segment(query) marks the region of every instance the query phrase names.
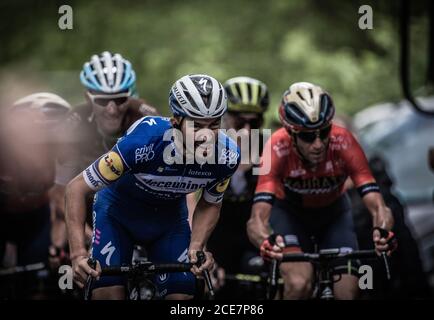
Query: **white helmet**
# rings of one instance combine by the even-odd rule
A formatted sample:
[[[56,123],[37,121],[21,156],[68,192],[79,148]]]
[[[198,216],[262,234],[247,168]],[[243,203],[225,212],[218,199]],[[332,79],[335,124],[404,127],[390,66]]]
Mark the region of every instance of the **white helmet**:
[[[43,92],[35,93],[24,97],[16,101],[12,106],[11,110],[12,112],[24,110],[32,110],[39,111],[43,114],[44,118],[44,123],[49,124],[53,124],[58,122],[62,120],[68,113],[71,109],[71,105],[61,97],[55,94],[51,93]]]
[[[169,98],[169,104],[174,115],[183,117],[187,116],[193,118],[201,118],[208,119],[221,117],[227,111],[227,98],[226,93],[222,85],[217,80],[210,76],[201,74],[185,75],[175,82],[170,91]]]

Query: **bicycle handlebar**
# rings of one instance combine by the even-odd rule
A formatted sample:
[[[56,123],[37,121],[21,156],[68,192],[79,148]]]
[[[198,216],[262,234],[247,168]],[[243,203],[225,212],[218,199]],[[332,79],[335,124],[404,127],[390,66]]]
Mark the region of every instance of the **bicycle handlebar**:
[[[340,259],[379,258],[375,250],[367,250],[349,251],[343,252],[337,248],[332,249],[324,249],[319,251],[319,253],[289,253],[283,254],[282,260],[273,259],[269,275],[269,286],[267,289],[267,299],[273,299],[275,294],[277,291],[278,279],[277,281],[276,263],[293,262],[305,262],[318,263],[321,265],[328,265],[331,261]]]
[[[151,262],[146,262],[135,264],[137,265],[119,266],[102,268],[101,273],[102,276],[113,276],[125,274],[154,274],[159,273],[182,272],[189,272],[194,265],[201,266],[205,261],[205,255],[202,251],[198,251],[197,254],[198,261],[196,264],[190,263],[176,263],[154,264]],[[208,270],[204,270],[203,274],[212,300],[214,296],[214,290]],[[91,295],[91,288],[93,281],[93,276],[88,276],[86,283],[84,296],[85,300],[89,300]],[[88,263],[91,268],[95,270],[96,264],[96,260],[89,258]]]
[[[0,276],[8,276],[29,272],[34,272],[42,270],[47,269],[47,265],[43,262],[39,262],[41,263],[28,264],[28,265],[9,267],[11,268],[0,269]]]
[[[318,253],[288,253],[283,255],[281,262],[317,262],[329,260],[344,259],[374,258],[378,257],[375,250],[363,250],[348,252],[342,252],[338,249],[333,249],[329,250],[322,250]]]
[[[193,265],[192,263],[175,263],[159,264],[146,263],[133,266],[127,266],[107,267],[102,269],[101,274],[103,276],[113,276],[131,273],[134,272],[158,273],[175,272],[186,272],[190,271],[190,270]]]

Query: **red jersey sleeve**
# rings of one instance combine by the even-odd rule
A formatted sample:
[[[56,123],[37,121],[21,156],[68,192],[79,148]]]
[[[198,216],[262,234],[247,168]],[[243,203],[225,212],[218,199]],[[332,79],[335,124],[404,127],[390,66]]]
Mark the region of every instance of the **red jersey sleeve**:
[[[367,184],[372,184],[376,183],[375,179],[373,176],[369,167],[367,159],[361,147],[357,141],[354,137],[349,131],[345,130],[344,141],[342,145],[341,154],[346,166],[349,175],[353,181],[356,188],[360,187]]]
[[[265,145],[261,159],[258,181],[255,192],[256,194],[261,193],[270,193],[281,199],[284,198],[283,173],[287,158],[290,151],[290,144],[289,137],[284,137],[287,135],[286,131],[281,132],[282,128],[272,135]]]

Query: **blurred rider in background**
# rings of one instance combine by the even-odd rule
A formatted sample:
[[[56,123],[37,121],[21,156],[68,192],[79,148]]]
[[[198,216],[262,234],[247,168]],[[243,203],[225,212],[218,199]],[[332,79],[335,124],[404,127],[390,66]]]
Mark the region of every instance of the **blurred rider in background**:
[[[50,233],[50,217],[53,221],[53,216],[50,212],[49,200],[48,196],[49,190],[54,184],[56,159],[60,163],[67,158],[58,135],[59,126],[66,118],[71,109],[70,104],[56,94],[41,92],[24,97],[15,102],[12,107],[1,110],[0,143],[1,149],[0,162],[0,266],[7,267],[37,263],[46,262],[48,254],[47,248],[56,236]],[[26,293],[30,294],[30,290],[26,289]]]
[[[118,53],[112,53],[105,51],[98,55],[93,55],[88,62],[84,63],[80,76],[80,80],[86,90],[84,94],[86,100],[84,104],[74,107],[64,125],[63,132],[65,142],[70,146],[70,155],[68,161],[63,163],[57,163],[55,185],[51,193],[51,201],[57,212],[56,233],[63,236],[50,250],[54,253],[62,255],[66,245],[66,236],[64,220],[64,203],[65,187],[68,182],[87,167],[95,158],[111,149],[117,141],[136,120],[148,115],[158,115],[157,110],[138,97],[136,91],[136,75],[130,62]],[[88,200],[88,212],[91,212],[92,200]],[[89,242],[91,233],[90,227],[86,227]]]

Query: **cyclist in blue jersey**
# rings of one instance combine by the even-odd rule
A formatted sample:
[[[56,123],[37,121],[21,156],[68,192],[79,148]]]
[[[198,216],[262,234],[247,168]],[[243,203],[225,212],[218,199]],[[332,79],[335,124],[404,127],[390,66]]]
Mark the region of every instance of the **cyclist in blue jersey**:
[[[134,244],[138,243],[145,246],[150,260],[157,263],[172,262],[196,262],[196,251],[205,251],[207,261],[199,268],[193,267],[192,272],[198,276],[204,269],[211,269],[214,263],[212,254],[206,251],[206,243],[218,220],[223,195],[231,177],[239,163],[239,151],[236,143],[219,130],[221,118],[227,108],[227,98],[222,85],[209,75],[186,75],[175,82],[169,94],[169,104],[173,113],[173,118],[145,117],[136,121],[110,151],[103,155],[66,186],[66,222],[75,283],[82,287],[88,275],[99,277],[101,267],[130,264]],[[194,276],[190,273],[174,273],[158,277],[155,281],[160,295],[168,299],[191,299],[195,287]],[[109,276],[96,280],[92,295],[94,299],[125,299],[125,278]],[[96,191],[93,212],[94,225],[91,256],[99,262],[95,271],[88,266],[84,232],[86,196]],[[203,192],[193,216],[190,231],[185,195],[202,188]],[[200,149],[203,157],[196,157]],[[189,138],[195,139],[190,144]]]

